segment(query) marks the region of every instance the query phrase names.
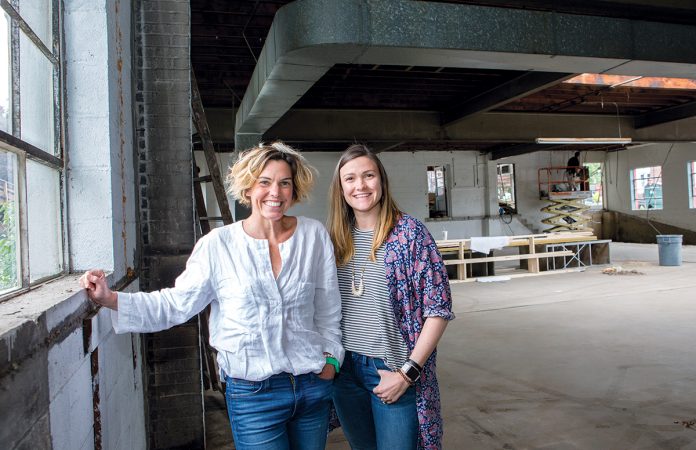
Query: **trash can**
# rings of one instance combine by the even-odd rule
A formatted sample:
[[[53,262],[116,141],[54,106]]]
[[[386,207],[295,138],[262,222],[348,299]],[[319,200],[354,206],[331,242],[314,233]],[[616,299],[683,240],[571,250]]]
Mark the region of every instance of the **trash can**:
[[[680,266],[682,262],[681,250],[682,244],[682,235],[657,235],[656,238],[658,246],[659,258],[659,266]]]

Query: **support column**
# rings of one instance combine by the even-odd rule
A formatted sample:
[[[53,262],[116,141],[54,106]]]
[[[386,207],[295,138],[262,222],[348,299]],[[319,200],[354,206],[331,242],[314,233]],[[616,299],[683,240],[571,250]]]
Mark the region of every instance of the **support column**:
[[[190,62],[190,8],[188,0],[137,0],[134,4],[135,40],[136,104],[139,206],[142,254],[141,261],[141,289],[148,291],[172,286],[176,277],[182,272],[195,242],[195,230],[193,196],[193,171]],[[148,415],[148,449],[178,448],[204,449],[204,415],[197,317],[187,323],[169,330],[144,336]]]

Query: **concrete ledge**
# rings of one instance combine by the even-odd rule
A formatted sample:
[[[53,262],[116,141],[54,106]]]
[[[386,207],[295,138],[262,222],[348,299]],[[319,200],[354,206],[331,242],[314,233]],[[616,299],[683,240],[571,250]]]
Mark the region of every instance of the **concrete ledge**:
[[[95,305],[89,301],[84,291],[78,288],[78,275],[67,275],[37,287],[26,293],[19,295],[0,304],[0,377],[18,366],[40,348],[49,348],[67,337],[77,328],[81,328],[83,319],[96,309]],[[110,275],[107,280],[111,282]]]

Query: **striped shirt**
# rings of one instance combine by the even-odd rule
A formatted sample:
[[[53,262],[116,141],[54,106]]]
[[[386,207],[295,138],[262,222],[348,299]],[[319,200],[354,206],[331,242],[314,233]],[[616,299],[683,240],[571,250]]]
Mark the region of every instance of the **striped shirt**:
[[[342,318],[341,322],[342,342],[345,350],[383,359],[389,368],[396,369],[409,357],[407,345],[397,327],[393,309],[389,299],[384,261],[385,250],[383,244],[376,253],[376,261],[370,261],[369,257],[374,231],[362,231],[354,228],[352,232],[355,250],[352,260],[344,266],[338,268],[338,280],[342,301]],[[361,277],[363,282],[363,294],[357,297],[352,294],[352,278],[357,289],[360,285]]]

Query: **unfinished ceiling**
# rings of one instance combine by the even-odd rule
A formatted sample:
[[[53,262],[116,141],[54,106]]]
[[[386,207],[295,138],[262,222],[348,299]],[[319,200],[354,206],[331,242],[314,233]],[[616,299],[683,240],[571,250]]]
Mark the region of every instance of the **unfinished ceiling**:
[[[440,66],[411,66],[388,64],[340,64],[332,65],[293,105],[289,112],[310,110],[339,111],[423,111],[437,114],[441,126],[449,126],[470,116],[488,112],[527,115],[533,114],[614,116],[632,120],[636,129],[696,116],[696,88],[668,89],[652,85],[567,83],[576,73],[547,72]],[[197,77],[203,103],[206,108],[238,108],[243,99],[277,10],[290,1],[279,0],[237,1],[211,0],[191,0],[192,64]],[[646,1],[471,1],[459,0],[439,3],[479,5],[565,13],[691,25],[696,24],[696,5],[686,1],[664,1],[658,6]],[[444,136],[440,139],[389,139],[363,138],[357,129],[354,140],[367,140],[380,150],[433,150],[463,148],[492,152],[495,157],[557,147],[541,147],[528,140],[508,135],[501,129],[499,138]],[[282,132],[287,128],[281,122],[263,137],[287,139],[305,150],[341,150],[348,140],[323,138],[301,138]],[[594,147],[614,149],[622,147]]]

